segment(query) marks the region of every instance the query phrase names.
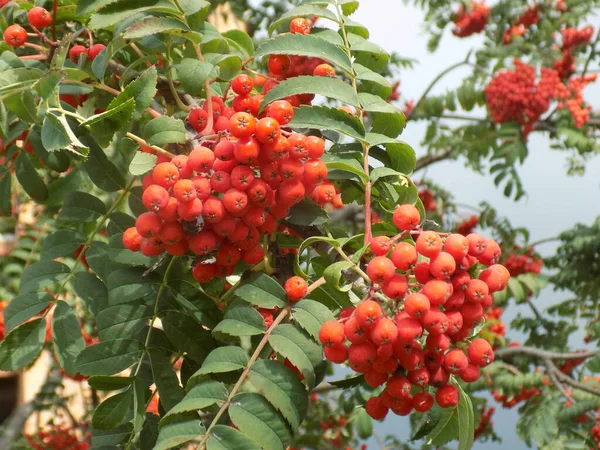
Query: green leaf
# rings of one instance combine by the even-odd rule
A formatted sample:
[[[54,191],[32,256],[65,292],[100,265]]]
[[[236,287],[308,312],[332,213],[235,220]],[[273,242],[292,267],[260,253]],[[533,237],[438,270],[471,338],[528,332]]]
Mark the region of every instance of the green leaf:
[[[0,92],[7,92],[13,89],[17,89],[20,87],[28,86],[41,79],[45,72],[37,68],[29,67],[20,67],[2,71],[0,74]]]
[[[91,376],[87,381],[90,386],[97,390],[104,391],[108,391],[119,390],[129,386],[133,383],[136,378],[135,377],[113,376]]]
[[[261,44],[256,51],[255,58],[258,59],[264,56],[276,54],[295,55],[317,58],[319,58],[342,70],[348,74],[352,74],[352,65],[350,59],[344,50],[338,46],[333,44],[326,40],[310,35],[286,33],[277,36],[266,41]]]
[[[125,268],[115,270],[108,275],[107,283],[109,304],[112,305],[131,302],[149,296],[155,295],[154,287],[158,282],[156,278],[148,277],[142,277],[145,270],[140,268]]]
[[[160,430],[158,438],[155,447],[151,450],[166,450],[175,447],[179,448],[184,443],[197,438],[205,433],[205,429],[199,419],[194,419],[192,420],[186,420],[179,422],[170,422],[164,425]]]
[[[86,15],[94,12],[101,8],[119,0],[77,0],[77,14],[82,15]]]
[[[128,389],[125,391],[112,396],[103,401],[95,410],[92,419],[92,425],[95,429],[108,430],[114,429],[125,423],[132,399],[132,389]]]
[[[306,93],[322,95],[326,97],[335,99],[347,104],[357,106],[359,102],[357,95],[353,88],[348,84],[340,79],[336,78],[308,76],[300,76],[285,80],[274,86],[265,96],[260,108],[263,109],[274,101],[294,95],[299,94],[306,94]]]
[[[172,17],[157,17],[149,16],[136,21],[124,31],[123,36],[126,39],[137,39],[170,30],[177,30],[190,31],[188,26],[184,22]]]
[[[45,292],[30,292],[32,293],[22,294],[12,299],[7,305],[4,311],[4,324],[6,332],[12,331],[15,327],[37,315],[41,311],[51,302],[55,299],[52,296]]]
[[[442,411],[436,426],[427,435],[429,439],[428,444],[430,445],[441,446],[457,438],[459,433],[458,424],[458,420],[456,416],[456,408],[448,408],[444,409],[440,408]]]
[[[350,262],[344,261],[339,261],[327,267],[324,272],[323,276],[327,282],[328,286],[330,286],[339,291],[344,292],[348,292],[353,286],[350,284],[344,286],[340,286],[340,281],[342,277],[342,272],[354,266],[354,264]]]
[[[391,90],[392,86],[386,78],[381,75],[362,65],[357,63],[356,62],[353,66],[358,80],[372,82],[377,84],[387,89]]]
[[[191,95],[200,95],[204,89],[204,83],[207,79],[216,77],[219,73],[218,67],[205,61],[200,61],[196,59],[188,58],[184,58],[177,64],[173,66],[176,70],[180,81],[185,91]]]
[[[293,128],[306,128],[324,130],[332,130],[353,138],[358,139],[364,138],[365,134],[364,126],[358,117],[336,108],[331,108],[323,106],[309,106],[303,105],[294,109],[294,116],[289,126]]]
[[[327,19],[339,24],[337,16],[326,8],[315,5],[301,5],[284,13],[271,23],[268,29],[269,34],[271,34],[281,25],[298,17],[318,17]]]
[[[86,347],[80,354],[77,359],[76,366],[76,370],[83,375],[87,376],[94,375],[113,375],[126,369],[139,359],[144,347],[143,343],[139,341],[131,339],[116,339],[114,340],[106,341]]]
[[[97,277],[90,273],[82,271],[76,273],[74,276],[74,290],[77,295],[85,304],[88,310],[95,316],[108,307],[108,292],[106,286]]]
[[[64,205],[59,214],[57,220],[61,221],[80,222],[85,223],[92,222],[106,214],[106,207],[102,201],[93,195],[84,192],[74,191],[69,193],[65,196]]]
[[[46,150],[50,152],[62,149],[68,150],[80,156],[87,155],[89,148],[80,141],[73,132],[65,116],[63,115],[57,116],[48,112],[45,116],[41,132],[41,136],[42,142]],[[76,148],[82,151],[76,150]]]
[[[31,91],[27,91],[23,92],[19,92],[4,98],[4,103],[7,109],[25,122],[32,123],[37,122],[37,105]]]
[[[55,68],[50,70],[42,76],[34,86],[34,88],[42,98],[43,100],[47,100],[54,91],[58,86],[63,79],[67,77],[67,73],[65,71]]]
[[[210,53],[205,55],[205,61],[219,68],[219,80],[229,81],[236,77],[241,72],[242,66],[242,61],[238,54],[230,54]]]
[[[351,15],[352,14],[357,10],[359,6],[359,2],[356,0],[339,0],[338,4],[339,3],[342,9],[343,14],[347,16]]]
[[[111,108],[110,104],[108,109],[101,113],[94,115],[79,124],[87,127],[98,124],[105,126],[110,123],[110,125],[114,124],[126,125],[130,118],[134,108],[135,102],[134,98],[129,98],[124,101]],[[112,119],[111,120],[107,122],[108,119]]]
[[[285,222],[296,225],[305,226],[321,225],[329,222],[330,218],[327,212],[320,206],[308,198],[304,198],[302,201],[296,204],[290,209],[290,213]]]
[[[583,400],[573,404],[570,406],[560,410],[557,416],[558,421],[566,424],[570,423],[588,412],[592,411],[598,408],[599,401],[595,399],[591,399],[587,400]]]
[[[133,114],[134,119],[140,119],[152,102],[157,91],[156,87],[158,79],[157,70],[155,66],[151,66],[150,68],[145,69],[143,73],[137,78],[126,86],[126,87],[116,98],[112,100],[108,107],[109,109],[126,101],[129,99],[134,99],[135,103],[135,108]]]
[[[364,408],[358,408],[353,415],[354,424],[356,431],[358,435],[361,439],[367,439],[372,436],[373,432],[373,422],[371,417],[369,416]]]
[[[235,396],[229,409],[229,414],[232,422],[240,431],[254,440],[265,450],[285,450],[291,441],[291,435],[286,423],[278,412],[269,404],[265,398],[258,394],[252,393],[243,393]]]
[[[187,353],[187,357],[197,362],[201,362],[216,345],[209,332],[198,326],[194,320],[183,313],[173,311],[168,313],[161,318],[164,331],[168,338],[175,346],[179,351]]]
[[[255,55],[254,43],[248,34],[240,30],[233,30],[229,30],[223,33],[223,37],[227,39],[230,45],[236,47],[242,54],[245,60]]]
[[[304,386],[300,381],[297,374],[280,362],[269,360],[260,360],[253,364],[249,376],[250,380],[259,393],[263,395],[284,417],[288,422],[295,433],[297,431],[305,415],[308,408],[308,394]]]
[[[20,369],[35,361],[42,350],[45,339],[46,331],[46,323],[44,319],[37,319],[21,325],[10,332],[6,336],[0,343],[0,371],[12,371]]]
[[[70,269],[64,264],[54,261],[41,261],[32,264],[25,268],[22,274],[19,289],[19,294],[38,291],[66,278],[70,273]]]
[[[401,173],[393,169],[386,167],[377,167],[372,170],[370,174],[371,181],[374,185],[380,178],[387,177],[397,177],[404,178],[404,174]]]
[[[75,361],[80,352],[86,347],[81,332],[81,326],[72,308],[65,301],[58,301],[52,317],[52,328],[54,351],[60,365],[66,373],[73,376],[77,374],[75,367]]]
[[[166,0],[122,0],[117,3],[109,4],[93,15],[88,23],[88,27],[93,30],[109,27],[125,21],[133,16],[143,12],[153,12],[177,15],[179,12],[173,4]]]
[[[96,186],[105,191],[110,192],[114,192],[125,188],[126,181],[123,175],[117,168],[108,158],[104,151],[93,141],[90,139],[87,143],[90,149],[90,152],[87,160],[83,163],[83,167],[91,180]]]
[[[366,141],[370,148],[370,155],[384,163],[384,166],[395,170],[401,173],[408,174],[412,173],[416,164],[416,155],[414,149],[405,143],[381,134],[373,133],[366,133]],[[376,146],[382,145],[385,149],[385,152]]]
[[[162,116],[150,120],[146,125],[143,132],[143,137],[149,144],[158,146],[176,143],[182,144],[186,140],[184,124],[182,120],[176,119],[169,116]]]
[[[254,272],[248,278],[244,278],[234,289],[232,293],[233,297],[262,308],[272,309],[276,307],[282,308],[286,305],[287,301],[285,290],[277,281],[267,274],[263,272]]]
[[[459,443],[458,450],[469,450],[472,448],[474,441],[474,430],[475,428],[473,406],[471,400],[468,394],[463,390],[461,386],[456,383],[460,393],[460,400],[457,409],[459,433]]]
[[[365,111],[373,113],[374,117],[372,128],[372,133],[379,133],[394,138],[401,134],[406,124],[406,118],[401,110],[388,103],[380,97],[367,93],[359,93],[359,97],[361,105]]]
[[[312,248],[307,254],[306,260],[303,258],[304,252],[308,249],[314,244],[319,242],[323,242],[328,244],[334,248],[338,248],[340,244],[336,239],[320,236],[313,236],[306,239],[297,247],[298,251],[294,260],[294,272],[298,275],[308,280],[309,275],[302,270],[301,263],[301,259],[305,261],[308,265],[312,254]]]
[[[223,425],[215,425],[212,430],[210,437],[207,442],[207,450],[260,450],[260,447],[241,432],[232,427]]]
[[[223,347],[219,347],[212,351],[206,358],[201,368],[192,375],[188,384],[193,383],[198,379],[207,374],[224,373],[240,370],[244,368],[248,364],[249,358],[247,352],[241,348],[236,346],[225,346]]]
[[[48,189],[44,182],[34,168],[29,158],[25,152],[21,152],[17,158],[15,164],[15,173],[17,179],[27,194],[33,199],[40,203],[44,203],[49,197]]]
[[[179,384],[179,380],[174,370],[167,352],[157,348],[151,348],[148,352],[151,367],[154,380],[159,394],[160,402],[163,407],[167,412],[171,410],[184,399],[185,393],[183,389]]]
[[[9,170],[5,166],[0,166],[0,214],[4,216],[10,216],[12,207],[11,206],[11,188],[12,178]]]
[[[82,244],[86,241],[85,237],[82,234],[75,230],[65,230],[67,229],[57,231],[49,235],[43,240],[40,255],[40,259],[55,259],[60,257],[71,256],[78,248]]]
[[[329,171],[337,171],[346,172],[351,175],[351,179],[356,179],[361,181],[365,184],[369,182],[369,178],[364,171],[360,162],[351,154],[339,154],[327,153],[321,158],[326,164]]]
[[[377,73],[381,73],[387,67],[390,58],[386,51],[374,43],[369,41],[363,36],[359,36],[358,34],[348,33],[348,37],[352,53],[355,58],[355,63],[362,65]],[[347,25],[352,22],[348,19],[346,22]]]
[[[150,171],[156,166],[157,156],[146,152],[138,151],[135,155],[129,166],[129,171],[132,175],[137,176],[144,175]]]
[[[97,325],[99,338],[102,340],[116,339],[123,336],[135,336],[146,327],[151,316],[152,312],[142,303],[137,301],[135,302],[118,304],[102,310],[97,316]]]
[[[361,385],[364,381],[364,374],[356,374],[356,375],[337,380],[328,381],[328,383],[332,385],[343,389],[347,389],[353,387]]]
[[[180,402],[175,405],[167,414],[165,417],[169,417],[173,415],[193,411],[201,410],[213,405],[218,402],[225,402],[228,397],[228,391],[222,383],[212,380],[207,380],[194,385]]]
[[[315,301],[307,299],[304,299],[295,304],[292,310],[292,315],[295,322],[312,336],[316,341],[318,338],[319,331],[323,323],[328,321],[335,320],[335,318],[331,311],[325,306]]]
[[[320,346],[297,328],[289,324],[282,324],[273,329],[268,339],[269,343],[275,351],[289,360],[302,373],[310,388],[313,387],[316,380],[314,369],[322,360],[322,350]]]
[[[263,334],[266,330],[263,318],[254,308],[245,305],[239,301],[231,305],[221,322],[214,328],[213,333],[222,333],[231,336],[251,336]]]

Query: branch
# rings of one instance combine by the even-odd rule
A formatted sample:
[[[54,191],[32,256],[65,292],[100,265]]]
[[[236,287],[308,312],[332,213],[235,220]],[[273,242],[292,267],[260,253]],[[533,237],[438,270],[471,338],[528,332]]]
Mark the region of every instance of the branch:
[[[417,160],[415,168],[415,172],[437,162],[450,158],[453,153],[453,150],[448,150],[442,153],[430,154],[422,157]]]
[[[531,347],[508,347],[497,350],[494,353],[496,359],[504,360],[515,356],[524,355],[533,357],[535,359],[542,360],[546,359],[553,360],[574,360],[590,358],[600,353],[600,350],[584,351],[561,353],[547,351]]]

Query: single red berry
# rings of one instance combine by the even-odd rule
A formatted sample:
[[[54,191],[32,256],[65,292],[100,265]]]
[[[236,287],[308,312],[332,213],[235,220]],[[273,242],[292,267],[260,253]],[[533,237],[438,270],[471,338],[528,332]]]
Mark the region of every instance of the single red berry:
[[[297,276],[293,276],[286,281],[284,287],[288,298],[291,302],[295,302],[301,299],[306,295],[307,291],[307,285],[305,280]]]
[[[169,162],[164,162],[159,164],[153,169],[152,176],[154,183],[165,188],[169,188],[173,186],[178,181],[180,176],[179,171],[175,165]]]
[[[165,208],[168,204],[170,196],[167,190],[163,187],[158,185],[152,184],[143,191],[142,198],[142,202],[146,208],[150,211],[157,212]]]
[[[370,336],[371,340],[375,345],[380,346],[391,344],[397,339],[398,334],[398,330],[396,326],[393,321],[387,318],[383,318],[377,322],[377,323],[370,332]]]
[[[357,321],[356,317],[352,316],[345,322],[344,327],[344,332],[347,339],[352,343],[362,343],[368,341],[367,327],[361,324]]]
[[[460,399],[460,394],[456,387],[448,384],[441,387],[437,390],[435,398],[437,402],[440,407],[445,408],[455,407],[458,403]]]
[[[52,23],[52,15],[45,9],[41,7],[36,6],[29,11],[27,15],[29,23],[34,27],[38,28],[42,28],[46,27]]]
[[[494,353],[492,348],[490,344],[485,339],[479,338],[472,341],[468,349],[468,353],[470,362],[480,367],[484,367],[490,364],[494,361]]]
[[[387,392],[387,394],[394,398],[401,398],[410,396],[411,389],[412,387],[410,381],[406,377],[400,376],[394,376],[388,380],[385,391]]]
[[[434,403],[434,399],[432,395],[427,392],[417,392],[413,397],[413,406],[416,411],[422,413],[429,411],[432,407]]]
[[[349,357],[349,361],[354,364],[358,366],[363,366],[372,363],[376,356],[376,349],[374,345],[368,342],[357,344],[351,344],[348,350]]]
[[[449,299],[453,292],[453,288],[452,284],[446,281],[434,279],[426,282],[423,287],[422,293],[428,298],[432,305],[437,306],[443,305]]]
[[[413,318],[418,319],[424,316],[430,309],[430,301],[428,297],[420,293],[412,293],[405,298],[404,303],[405,308],[404,310],[409,316]]]
[[[454,259],[459,260],[467,256],[469,249],[469,243],[468,239],[464,236],[458,233],[454,233],[447,236],[444,242],[444,251],[450,254]]]
[[[143,237],[139,233],[135,227],[129,227],[124,233],[122,239],[123,245],[128,249],[134,252],[140,251],[140,248]]]
[[[81,54],[88,54],[88,49],[85,47],[81,45],[75,45],[70,49],[69,53],[69,57],[74,64],[78,64],[80,57]]]
[[[425,231],[419,235],[416,242],[416,246],[417,252],[421,254],[426,257],[433,258],[439,254],[442,248],[443,243],[440,237],[437,232],[431,231]]]
[[[456,349],[450,351],[445,355],[444,362],[444,367],[448,373],[457,374],[467,368],[469,364],[469,360],[462,350]]]
[[[373,238],[370,244],[372,252],[377,256],[383,256],[387,254],[390,248],[390,243],[391,239],[386,236],[380,236]]]
[[[412,230],[418,226],[421,219],[420,214],[417,208],[413,205],[407,204],[397,206],[393,214],[393,221],[395,226],[400,229],[405,231]]]
[[[193,108],[189,113],[187,119],[188,123],[193,127],[196,132],[200,133],[206,128],[208,120],[208,113],[202,108]]]
[[[461,379],[465,382],[470,383],[477,381],[479,379],[481,372],[481,368],[478,366],[473,364],[469,364],[467,368],[463,370],[458,374]]]
[[[290,65],[290,58],[286,55],[270,55],[268,62],[268,67],[269,71],[275,75],[283,75],[289,71]],[[266,89],[266,83],[265,86]]]
[[[233,136],[239,139],[246,139],[252,136],[256,130],[256,126],[257,122],[253,115],[245,112],[237,112],[231,117],[230,122],[230,131]]]
[[[432,275],[436,278],[441,279],[446,279],[453,275],[456,269],[456,262],[453,256],[446,252],[442,251],[436,256],[431,259],[430,264],[430,271]]]
[[[98,55],[98,54],[106,48],[105,45],[101,44],[95,44],[90,47],[90,48],[88,52],[88,57],[90,61],[94,61],[94,60]]]
[[[27,40],[27,31],[19,25],[15,24],[7,27],[4,33],[4,39],[9,46],[14,47],[19,47],[23,45]]]
[[[359,325],[363,326],[368,329],[369,329],[376,325],[379,320],[381,319],[383,312],[380,305],[376,302],[372,300],[365,300],[358,305],[355,310],[354,315]]]
[[[231,84],[231,88],[236,94],[241,95],[246,95],[250,94],[254,86],[254,83],[251,77],[245,74],[240,74],[233,80]]]
[[[417,251],[414,245],[408,242],[399,242],[394,248],[391,255],[391,259],[397,269],[404,271],[408,270],[416,264],[418,258]]]
[[[277,100],[269,105],[267,108],[267,116],[268,116],[276,120],[280,125],[285,125],[292,121],[294,115],[294,111],[292,105],[288,101],[284,100]]]
[[[344,326],[340,323],[336,321],[326,321],[321,327],[319,333],[319,339],[322,344],[327,347],[331,347],[336,346],[342,344],[345,338],[344,331]]]
[[[423,334],[423,326],[417,320],[410,318],[405,318],[397,320],[398,334],[398,340],[407,343],[411,343]]]
[[[367,413],[371,417],[376,420],[383,420],[387,416],[389,409],[383,403],[382,399],[379,397],[372,397],[367,401],[365,405],[365,409]]]
[[[367,266],[367,274],[373,283],[383,284],[388,281],[394,276],[395,272],[395,267],[392,261],[388,258],[384,256],[377,256],[371,260]]]
[[[160,217],[156,214],[152,212],[142,213],[136,220],[136,224],[135,227],[140,235],[145,238],[150,238],[154,237],[158,235],[162,227],[162,221]]]
[[[408,283],[405,277],[399,274],[395,274],[392,278],[387,281],[382,287],[382,292],[387,296],[392,299],[397,300],[401,299],[406,293],[408,288]]]
[[[335,77],[335,70],[331,65],[327,64],[320,64],[314,69],[313,74],[314,76]]]
[[[291,21],[290,26],[290,32],[294,34],[305,34],[303,35],[309,34],[311,30],[311,26],[307,19],[303,18],[296,18]]]
[[[341,364],[345,362],[348,358],[348,348],[344,345],[339,345],[337,346],[329,347],[325,347],[324,351],[324,355],[326,359],[332,362],[337,364]]]

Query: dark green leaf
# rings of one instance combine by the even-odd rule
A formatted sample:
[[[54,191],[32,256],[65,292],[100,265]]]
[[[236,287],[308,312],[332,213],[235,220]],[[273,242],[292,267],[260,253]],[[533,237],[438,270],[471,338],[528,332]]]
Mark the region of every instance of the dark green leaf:
[[[474,419],[473,406],[469,395],[457,384],[460,394],[460,400],[457,409],[459,433],[459,443],[458,450],[469,450],[472,448],[474,441],[474,432],[475,426]]]
[[[166,0],[124,0],[104,7],[91,18],[88,25],[91,29],[95,30],[112,26],[121,23],[137,14],[147,11],[150,12],[156,12],[177,15],[179,12],[173,4]]]
[[[7,305],[4,311],[4,324],[6,332],[12,331],[15,327],[37,315],[41,311],[51,302],[54,300],[52,296],[45,292],[32,292],[30,293],[20,295],[12,299]]]
[[[88,379],[88,384],[92,387],[97,390],[104,391],[108,391],[119,390],[131,385],[135,379],[134,377],[115,376],[93,376]]]
[[[335,99],[351,105],[357,106],[359,102],[357,95],[352,86],[337,78],[306,76],[300,76],[287,79],[274,86],[265,96],[260,108],[263,109],[273,101],[294,95],[310,93],[322,95],[326,97]]]
[[[355,387],[361,385],[364,381],[364,374],[357,374],[343,379],[328,381],[328,383],[334,386],[344,389]]]
[[[60,365],[66,373],[73,376],[77,374],[75,367],[76,358],[85,346],[81,331],[81,326],[72,308],[65,301],[58,301],[52,317],[52,329],[54,350]]]
[[[252,393],[243,393],[235,396],[229,409],[229,414],[232,422],[240,431],[258,443],[265,450],[285,450],[291,441],[291,435],[286,423],[278,412],[268,403],[266,399],[258,394]]]
[[[15,173],[17,179],[25,191],[30,197],[38,202],[43,203],[47,200],[49,196],[48,189],[43,180],[37,172],[25,152],[21,152],[17,158],[15,164]]]
[[[157,71],[155,66],[146,69],[140,76],[126,86],[126,88],[113,100],[111,102],[108,107],[110,109],[113,105],[117,105],[127,101],[129,99],[135,99],[135,108],[133,114],[133,119],[139,119],[144,114],[146,110],[151,104],[157,91],[156,86],[158,78]]]
[[[322,350],[320,346],[301,331],[292,325],[288,324],[278,326],[274,329],[269,337],[269,342],[275,351],[289,360],[302,373],[310,388],[314,385],[316,379],[314,369],[322,360]]]
[[[364,408],[358,408],[353,415],[354,425],[358,435],[362,439],[368,439],[373,433],[373,422],[371,417],[367,413]]]
[[[320,206],[309,199],[305,198],[302,201],[296,204],[290,209],[290,213],[286,220],[290,224],[305,226],[321,225],[329,222],[330,218],[327,212]]]
[[[0,343],[0,371],[12,371],[20,369],[30,364],[37,358],[41,351],[45,340],[46,330],[46,323],[44,319],[36,319],[21,325],[10,332],[6,336]]]
[[[110,397],[103,401],[95,410],[92,419],[92,425],[95,429],[108,430],[114,429],[125,423],[127,415],[129,411],[130,405],[132,398],[132,389],[126,389],[128,390]]]
[[[19,294],[37,291],[64,279],[70,273],[70,269],[64,264],[54,261],[40,261],[27,266],[22,274],[19,289]]]
[[[38,93],[39,93],[43,100],[47,100],[50,96],[55,90],[63,79],[67,76],[67,73],[59,69],[55,68],[50,70],[45,74],[41,77],[34,87]]]
[[[85,237],[75,230],[59,230],[47,236],[43,241],[40,256],[41,259],[55,259],[61,257],[70,256],[86,241]]]
[[[206,358],[201,368],[192,375],[190,381],[193,385],[195,381],[205,375],[217,373],[224,373],[243,369],[248,364],[249,358],[247,352],[241,348],[236,346],[225,346],[223,347],[219,347],[212,351]]]
[[[219,70],[216,66],[205,61],[200,61],[196,59],[188,58],[183,58],[178,64],[174,65],[178,75],[178,77],[185,91],[191,95],[200,95],[204,89],[204,82],[210,78],[214,78],[218,75]]]
[[[76,370],[83,375],[112,375],[120,372],[131,366],[135,361],[139,359],[144,347],[143,343],[139,341],[130,339],[117,339],[106,341],[86,347],[80,354],[77,359]]]
[[[306,413],[308,406],[308,394],[304,386],[300,381],[297,374],[280,362],[269,360],[259,360],[252,366],[249,376],[250,380],[260,394],[261,394],[283,415],[290,425],[293,431],[296,432]]]
[[[228,41],[232,45],[238,48],[243,55],[245,60],[254,55],[255,51],[254,48],[254,44],[252,40],[247,33],[240,30],[234,30],[229,30],[223,33],[223,35]]]
[[[246,302],[258,307],[270,309],[277,307],[281,308],[285,306],[287,298],[285,291],[281,285],[273,278],[263,272],[254,272],[248,278],[244,278],[234,289],[232,293],[234,298],[238,298]]]
[[[328,321],[335,320],[335,318],[331,311],[325,306],[315,301],[307,299],[304,299],[295,304],[292,310],[292,315],[296,323],[311,335],[316,341],[318,338],[319,331],[323,323]]]
[[[155,447],[151,450],[166,450],[175,447],[179,448],[184,443],[199,437],[205,433],[205,429],[199,419],[195,419],[193,420],[185,420],[181,422],[170,422],[166,424],[160,429],[158,438]]]
[[[231,305],[221,322],[214,328],[213,333],[222,333],[231,336],[252,336],[262,334],[266,329],[262,316],[253,308],[238,301]]]
[[[125,188],[126,184],[124,176],[108,158],[104,151],[91,139],[85,143],[90,147],[90,152],[87,160],[82,164],[90,179],[96,186],[105,191],[114,192]]]
[[[225,402],[228,397],[228,392],[223,384],[212,380],[207,380],[194,385],[180,402],[175,405],[166,416],[169,416],[186,412],[202,410],[218,402]]]
[[[146,306],[140,302],[133,302],[129,303],[124,303],[112,306],[102,310],[97,316],[98,335],[101,340],[105,340],[116,339],[123,336],[136,336],[139,332],[145,328],[152,314]]]
[[[304,105],[294,109],[294,116],[292,122],[288,125],[293,128],[307,128],[323,130],[333,130],[356,139],[361,139],[365,137],[365,132],[363,124],[357,117],[339,109],[322,106],[309,106]]]
[[[80,222],[86,223],[94,221],[105,214],[106,214],[106,207],[102,201],[96,197],[90,194],[83,192],[75,191],[67,194],[64,201],[64,205],[59,214],[57,220],[61,221]]]
[[[184,22],[172,17],[156,17],[150,16],[134,22],[127,28],[123,34],[124,39],[137,39],[170,30],[176,30],[189,31],[189,27]]]
[[[179,380],[173,368],[167,352],[157,348],[153,348],[148,351],[153,377],[159,394],[160,402],[163,407],[168,413],[175,405],[180,404],[185,395],[183,388],[179,385]]]
[[[41,133],[42,142],[46,150],[50,152],[62,149],[68,150],[80,156],[88,154],[89,148],[80,141],[75,135],[71,129],[64,115],[59,116],[49,113],[45,115]]]
[[[355,265],[351,262],[343,261],[339,261],[327,267],[323,273],[323,276],[327,282],[328,286],[342,292],[348,292],[352,288],[352,284],[344,285],[340,286],[340,281],[342,278],[342,272],[349,269]]]
[[[83,301],[88,309],[93,315],[97,315],[103,310],[108,307],[108,292],[105,285],[97,277],[90,273],[82,271],[76,273],[74,277],[74,286],[75,292]]]
[[[260,446],[239,431],[232,427],[223,425],[217,425],[211,430],[211,435],[207,442],[207,450],[260,450]]]
[[[344,50],[328,41],[315,36],[289,33],[285,33],[277,36],[266,41],[261,44],[256,51],[255,58],[259,59],[267,55],[278,54],[297,55],[321,59],[342,70],[348,74],[352,74],[352,65],[350,59]]]
[[[215,347],[215,343],[211,337],[210,333],[197,325],[197,323],[191,318],[182,313],[176,312],[170,312],[161,318],[164,331],[168,338],[179,351],[186,353],[188,357],[196,362],[202,362],[205,357]]]
[[[12,207],[11,206],[11,184],[12,180],[10,172],[6,167],[0,165],[0,214],[4,216],[10,216]]]
[[[141,277],[146,270],[139,268],[125,268],[115,270],[109,274],[107,282],[109,300],[109,304],[113,305],[132,302],[139,299],[155,295],[155,285],[159,283],[154,277]]]
[[[138,151],[135,155],[129,166],[129,171],[132,175],[139,176],[146,174],[154,168],[157,160],[157,156],[146,152]]]

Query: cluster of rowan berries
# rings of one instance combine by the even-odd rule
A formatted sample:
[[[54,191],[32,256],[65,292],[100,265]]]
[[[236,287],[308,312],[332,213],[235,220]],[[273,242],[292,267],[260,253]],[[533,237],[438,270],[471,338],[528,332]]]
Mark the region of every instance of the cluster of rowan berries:
[[[461,5],[455,15],[453,20],[455,27],[452,31],[453,34],[458,37],[464,38],[483,31],[488,21],[490,9],[490,6],[486,5],[484,1],[471,1],[469,9],[467,11],[461,3]]]
[[[433,193],[430,189],[427,188],[419,190],[418,195],[424,207],[425,211],[431,212],[435,212],[437,208],[437,203],[435,197]]]
[[[68,426],[64,425],[56,425],[55,427],[47,430],[40,430],[36,433],[32,435],[25,435],[28,444],[35,450],[87,450],[91,447],[88,442],[80,440],[78,433],[78,428],[72,425]],[[86,434],[89,439],[89,433],[86,433]]]
[[[468,218],[457,225],[456,230],[457,233],[465,236],[471,233],[475,227],[479,224],[479,217],[476,215],[472,215]]]
[[[101,51],[105,49],[105,45],[97,43],[99,44],[92,44],[89,48],[79,44],[73,45],[69,51],[68,55],[71,61],[75,64],[77,64],[82,54],[85,54],[90,61],[93,61],[98,55]]]
[[[496,341],[495,337],[500,337],[506,335],[506,330],[505,323],[502,321],[501,316],[503,312],[503,308],[499,307],[493,304],[485,310],[484,315],[486,326],[482,332],[482,336],[488,337],[487,333],[492,335],[489,340],[492,341],[492,340]]]
[[[501,393],[494,391],[491,392],[494,397],[495,401],[501,404],[503,408],[512,408],[518,404],[522,402],[527,402],[532,398],[537,396],[541,394],[541,390],[537,387],[529,388],[521,387],[520,393],[513,395],[501,394]]]
[[[584,76],[576,76],[569,78],[568,87],[571,93],[571,98],[567,99],[564,104],[569,112],[573,117],[575,122],[575,127],[579,128],[588,122],[592,107],[589,105],[584,105],[583,89],[590,83],[597,81],[597,74],[587,74]],[[561,103],[558,107],[562,107]]]
[[[562,80],[563,79],[567,79],[576,71],[575,64],[574,50],[578,47],[584,45],[589,44],[593,35],[594,31],[593,27],[589,26],[579,29],[572,27],[568,27],[561,30],[562,39],[562,43],[560,47],[562,54],[562,58],[559,60],[554,62],[553,66],[558,72]]]
[[[475,429],[474,434],[474,440],[477,440],[487,429],[492,427],[493,425],[492,417],[495,411],[495,407],[491,407],[483,409],[479,423]]]
[[[52,22],[52,15],[45,9],[36,5],[27,13],[27,17],[29,24],[35,31],[40,31],[37,29],[48,27]],[[27,30],[20,25],[14,24],[7,27],[4,32],[4,39],[7,44],[15,48],[23,46],[27,41]]]
[[[549,109],[552,100],[566,100],[569,96],[569,91],[561,80],[556,70],[542,67],[540,80],[536,82],[536,75],[534,66],[528,65],[516,58],[514,62],[515,69],[502,71],[496,74],[484,90],[488,107],[494,122],[499,123],[514,121],[522,125],[523,136],[527,136],[534,128],[541,115]]]
[[[523,14],[515,21],[514,25],[507,30],[504,35],[504,43],[509,44],[514,36],[522,36],[526,33],[528,28],[538,23],[540,19],[539,12],[540,14],[539,6],[535,4],[527,7]]]
[[[542,259],[534,254],[533,248],[529,248],[525,253],[517,253],[519,249],[515,248],[516,253],[509,255],[502,263],[509,271],[512,277],[527,273],[532,273],[539,274],[543,263]]]
[[[373,388],[386,385],[381,394],[370,399],[366,405],[367,412],[375,419],[383,419],[390,409],[398,415],[408,415],[413,409],[422,413],[432,407],[435,399],[424,387],[428,385],[437,387],[435,400],[443,408],[455,406],[459,400],[459,390],[449,382],[452,374],[467,382],[473,382],[479,378],[481,368],[491,363],[494,358],[492,347],[485,339],[468,339],[474,328],[482,320],[485,308],[492,304],[492,293],[504,289],[510,276],[507,270],[497,263],[501,254],[498,244],[475,233],[465,236],[454,234],[445,235],[432,231],[423,231],[419,226],[421,220],[419,211],[413,205],[400,205],[393,213],[393,223],[402,231],[394,239],[384,236],[373,238],[370,247],[374,255],[365,269],[372,285],[367,295],[356,307],[343,309],[338,320],[326,322],[320,330],[319,339],[325,347],[325,358],[339,365],[348,360],[350,368],[364,375],[365,382]],[[395,243],[406,236],[417,236],[415,243],[405,240]],[[478,265],[490,267],[481,271]],[[480,276],[471,277],[477,271]]]

